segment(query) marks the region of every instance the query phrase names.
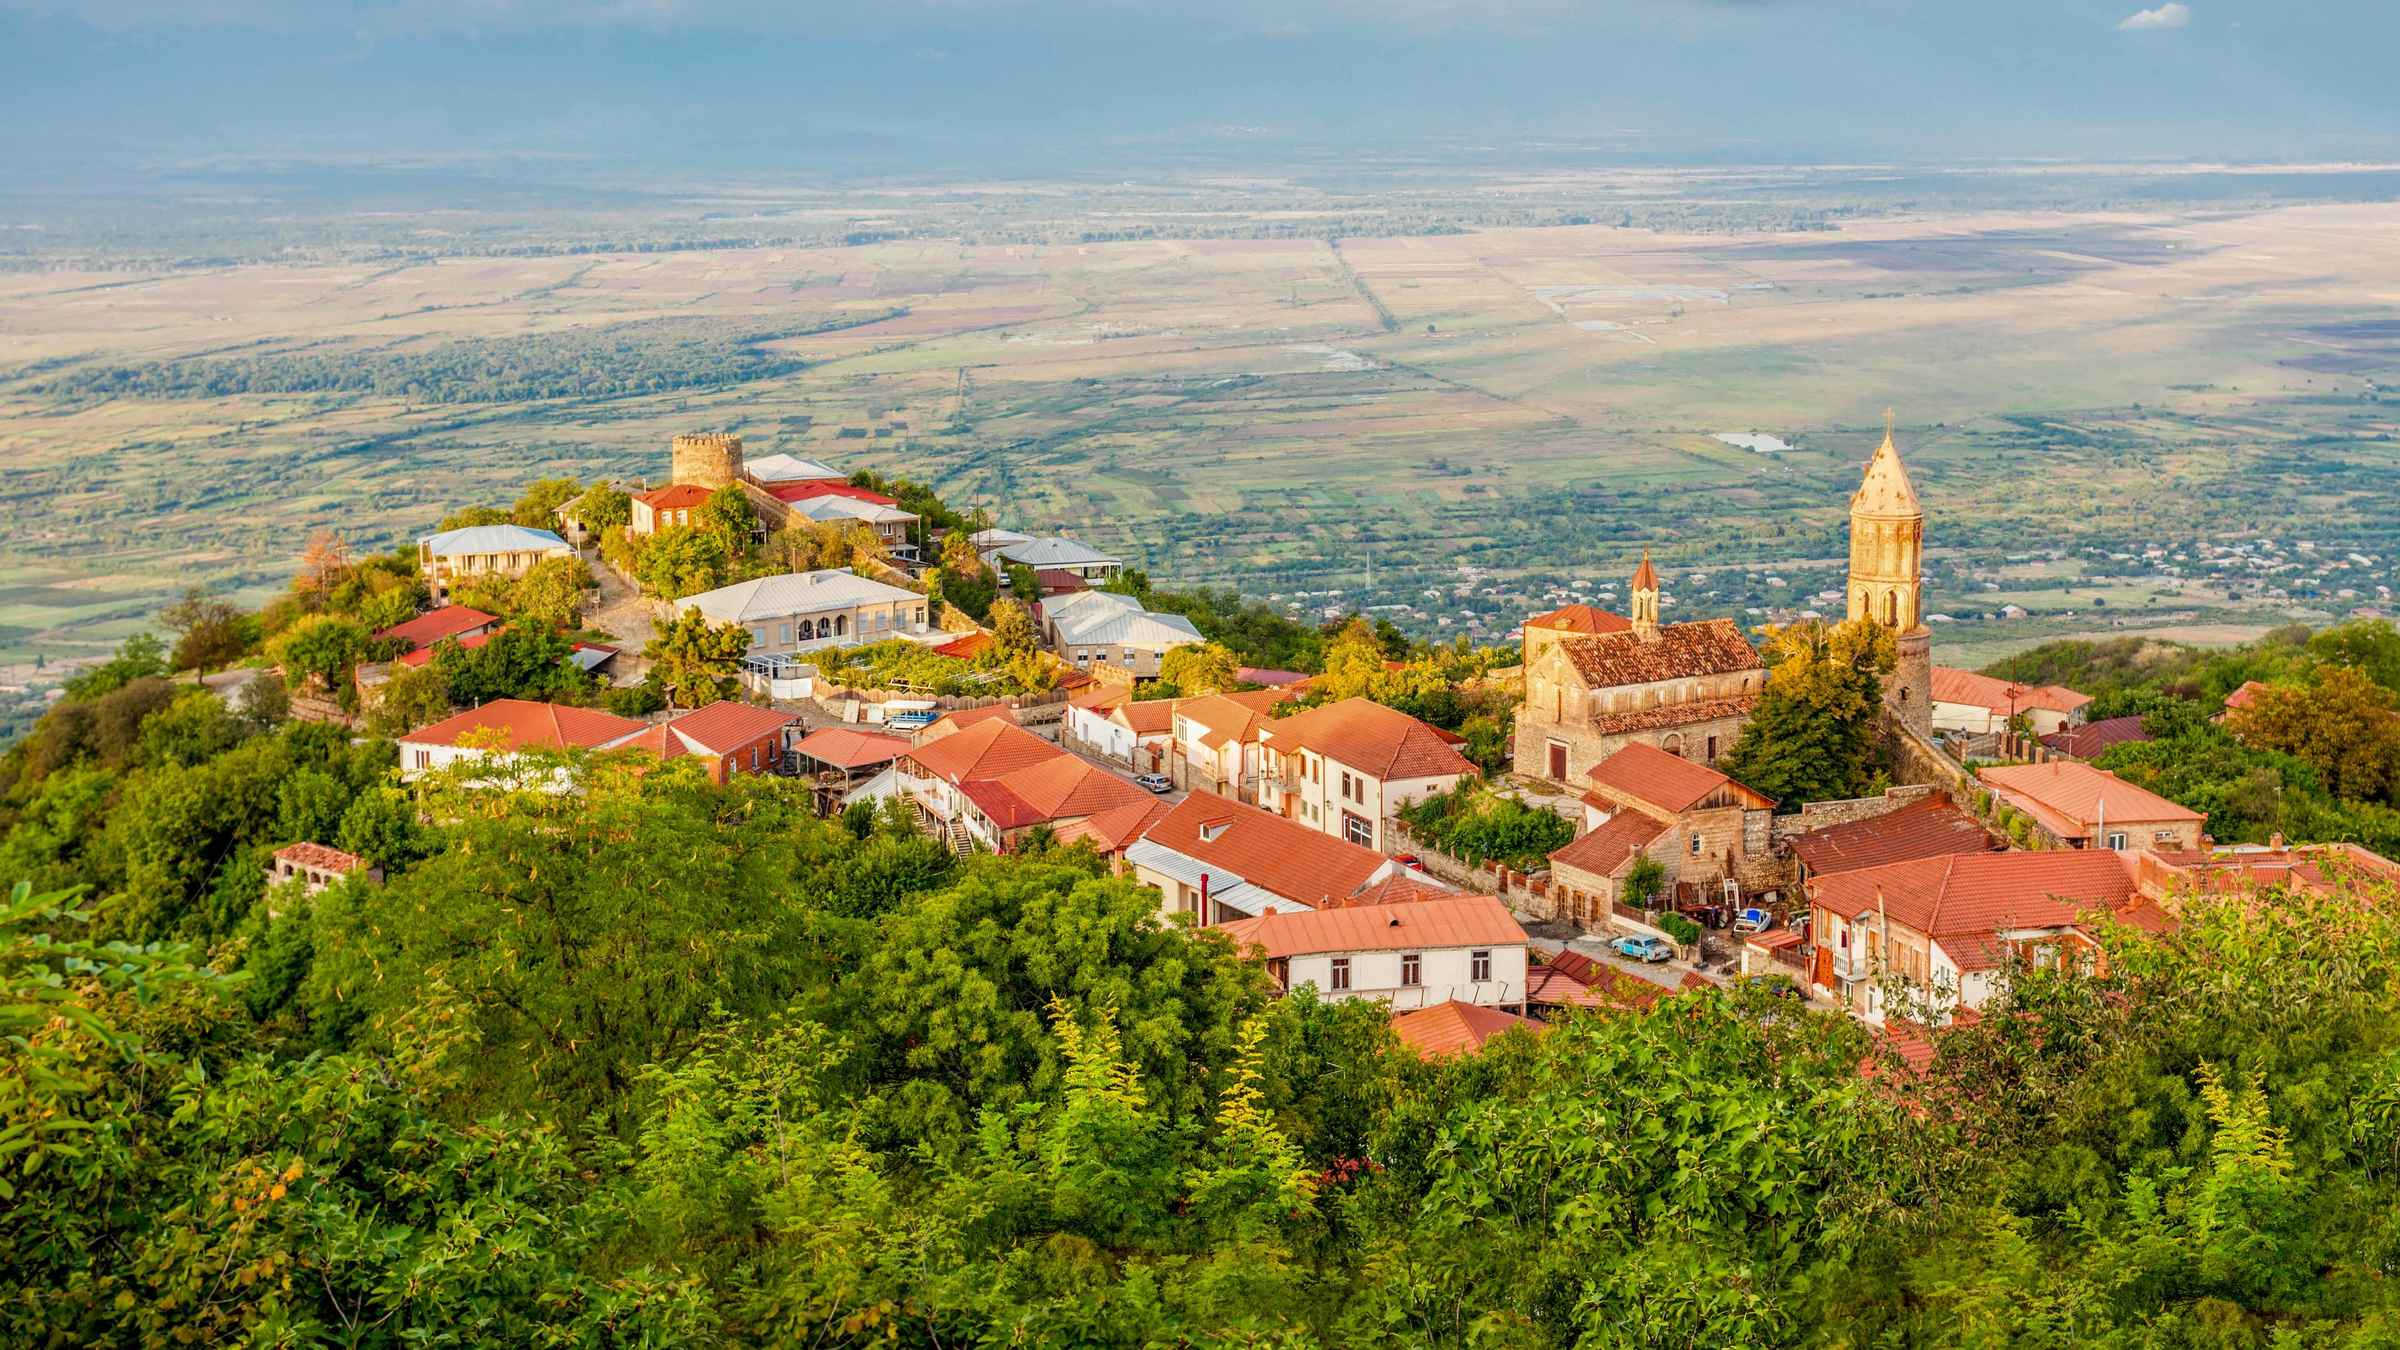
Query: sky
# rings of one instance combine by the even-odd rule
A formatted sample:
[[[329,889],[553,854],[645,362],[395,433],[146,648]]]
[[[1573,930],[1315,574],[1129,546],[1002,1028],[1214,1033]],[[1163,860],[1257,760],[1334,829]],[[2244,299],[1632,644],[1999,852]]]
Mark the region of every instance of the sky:
[[[2143,157],[2269,161],[2400,157],[2400,85],[2389,68],[2400,39],[2396,0],[1664,0],[892,0],[855,4],[746,0],[0,0],[0,151],[21,173],[216,160],[527,156],[783,171],[815,164],[875,165],[894,172],[1000,165],[1103,166],[1216,145],[1489,146],[1494,156],[1562,141],[1663,161]]]

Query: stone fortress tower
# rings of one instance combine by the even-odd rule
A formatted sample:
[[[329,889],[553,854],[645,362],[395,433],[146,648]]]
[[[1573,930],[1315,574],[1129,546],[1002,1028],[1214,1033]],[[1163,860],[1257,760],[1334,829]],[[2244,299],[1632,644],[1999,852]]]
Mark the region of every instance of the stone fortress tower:
[[[1848,618],[1868,618],[1895,631],[1898,660],[1885,685],[1885,702],[1904,725],[1927,737],[1932,733],[1930,634],[1922,612],[1922,582],[1925,515],[1894,442],[1892,412],[1886,409],[1886,436],[1868,463],[1862,482],[1851,500]]]
[[[677,434],[672,439],[670,484],[693,485],[713,490],[739,482],[743,475],[743,441],[738,435],[722,433]]]

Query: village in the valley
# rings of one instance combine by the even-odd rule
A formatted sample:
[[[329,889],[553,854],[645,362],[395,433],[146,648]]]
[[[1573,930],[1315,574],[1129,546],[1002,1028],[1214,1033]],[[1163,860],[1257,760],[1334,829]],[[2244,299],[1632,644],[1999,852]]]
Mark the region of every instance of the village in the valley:
[[[1332,674],[1236,665],[1185,614],[1162,608],[1131,560],[977,518],[930,519],[923,490],[711,433],[675,437],[662,484],[602,484],[552,508],[555,529],[474,516],[416,541],[421,610],[374,633],[381,659],[355,666],[349,699],[300,699],[301,714],[358,722],[402,713],[412,674],[538,622],[475,604],[544,571],[573,573],[575,623],[552,623],[552,655],[611,693],[596,703],[501,696],[394,730],[404,778],[497,776],[509,762],[604,753],[698,762],[710,778],[774,773],[804,780],[820,812],[899,812],[959,853],[1085,846],[1157,893],[1160,921],[1220,929],[1263,962],[1276,988],[1387,1002],[1399,1039],[1427,1057],[1470,1052],[1495,1035],[1582,1008],[1641,1007],[1695,986],[1760,980],[1793,999],[1858,1017],[1906,1055],[1930,1053],[1916,1026],[1975,1015],[2007,967],[2093,958],[2098,923],[2172,927],[2180,894],[2256,881],[2322,889],[2352,870],[2391,879],[2400,867],[2352,843],[2216,843],[2205,816],[2088,762],[2145,735],[2139,715],[2087,721],[2085,694],[1943,666],[1924,601],[1928,513],[1888,424],[1852,499],[1845,615],[1889,641],[1873,723],[1883,791],[1835,800],[1781,801],[1726,770],[1773,677],[1757,635],[1729,616],[1668,623],[1670,581],[1645,553],[1628,567],[1623,614],[1579,602],[1532,616],[1447,691],[1504,708],[1506,729],[1478,766],[1467,738],[1371,695],[1403,662],[1377,659],[1346,694]],[[1426,822],[1434,806],[1474,794],[1559,840],[1535,855],[1485,856]],[[710,526],[763,555],[742,579],[684,592],[672,559]],[[368,864],[316,840],[278,852],[275,877],[324,885]]]

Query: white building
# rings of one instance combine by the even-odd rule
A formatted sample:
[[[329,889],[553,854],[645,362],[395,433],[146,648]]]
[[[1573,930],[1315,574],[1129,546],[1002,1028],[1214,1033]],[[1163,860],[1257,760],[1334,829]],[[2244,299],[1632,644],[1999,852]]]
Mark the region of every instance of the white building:
[[[517,579],[544,560],[555,557],[574,558],[577,551],[560,536],[552,531],[505,524],[459,528],[423,537],[418,541],[420,572],[438,605],[447,599],[451,586],[494,576]]]
[[[749,655],[758,656],[867,644],[895,639],[928,642],[948,637],[928,625],[927,598],[920,593],[835,569],[757,578],[677,600],[677,610],[697,610],[713,622],[737,624],[751,631]]]
[[[1123,561],[1067,537],[1017,537],[990,544],[983,556],[986,563],[1002,573],[1011,565],[1023,565],[1039,571],[1066,572],[1093,582],[1108,581],[1123,569]],[[976,536],[980,547],[987,547],[979,541],[996,536],[1006,536],[1009,532],[987,531]]]
[[[1279,988],[1288,991],[1312,984],[1325,999],[1378,998],[1400,1011],[1449,1001],[1522,1010],[1526,997],[1528,966],[1526,935],[1503,903],[1491,896],[1462,895],[1295,913],[1273,912],[1224,924],[1220,929],[1242,946],[1262,954]]]
[[[524,749],[563,753],[578,750],[607,750],[627,744],[650,728],[646,722],[592,709],[516,699],[499,699],[410,732],[398,740],[402,779],[410,780],[463,763],[485,764],[498,773]]]
[[[1391,858],[1308,829],[1276,815],[1212,794],[1195,792],[1150,825],[1124,855],[1136,879],[1161,892],[1161,918],[1188,913],[1202,927],[1278,912],[1291,913],[1373,902],[1396,890],[1400,899],[1448,889],[1424,879]]]
[[[1206,641],[1193,623],[1181,615],[1152,613],[1133,596],[1089,589],[1043,601],[1042,618],[1049,646],[1061,659],[1084,669],[1095,663],[1121,665],[1140,677],[1156,677],[1165,653],[1177,647]]]
[[[1447,737],[1419,720],[1364,698],[1350,698],[1268,723],[1260,733],[1259,805],[1314,829],[1378,851],[1386,851],[1387,823],[1399,807],[1453,787],[1476,770]]]

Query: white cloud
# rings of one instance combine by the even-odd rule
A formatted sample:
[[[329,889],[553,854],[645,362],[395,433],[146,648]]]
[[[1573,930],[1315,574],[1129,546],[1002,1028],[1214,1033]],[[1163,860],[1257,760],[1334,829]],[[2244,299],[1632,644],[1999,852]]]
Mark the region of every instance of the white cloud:
[[[2176,0],[2170,0],[2154,8],[2140,10],[2127,17],[2116,26],[2118,31],[2141,31],[2179,29],[2189,24],[2192,12],[2189,6]]]

